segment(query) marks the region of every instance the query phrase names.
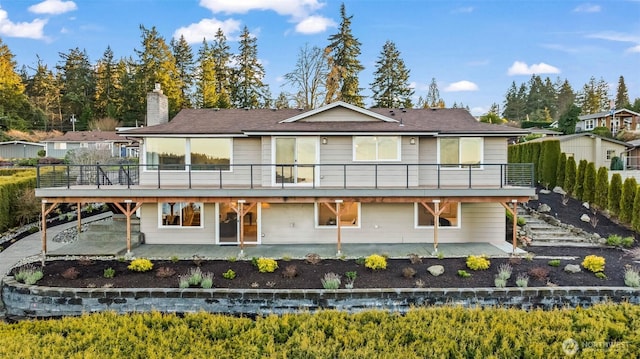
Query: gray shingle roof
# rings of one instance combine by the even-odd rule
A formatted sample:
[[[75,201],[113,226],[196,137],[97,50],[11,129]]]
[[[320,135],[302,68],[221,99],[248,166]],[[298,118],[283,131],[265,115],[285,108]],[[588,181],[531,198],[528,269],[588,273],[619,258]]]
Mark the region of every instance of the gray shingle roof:
[[[306,111],[295,109],[183,109],[168,123],[118,132],[122,135],[140,136],[175,135],[208,135],[212,134],[231,135],[281,133],[320,133],[324,134],[357,133],[376,133],[441,134],[500,135],[504,136],[523,135],[528,131],[512,127],[478,122],[469,112],[463,109],[385,109],[375,108],[362,111],[356,115],[361,116],[370,112],[376,115],[369,121],[309,121],[281,122],[300,115]],[[380,114],[396,121],[386,122],[378,119]],[[325,110],[331,112],[335,105]],[[316,109],[313,114],[321,112]]]

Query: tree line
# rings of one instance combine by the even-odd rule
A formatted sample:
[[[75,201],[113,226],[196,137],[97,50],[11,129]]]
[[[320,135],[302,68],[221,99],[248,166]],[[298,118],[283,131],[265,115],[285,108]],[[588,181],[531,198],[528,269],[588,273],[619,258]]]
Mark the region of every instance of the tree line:
[[[109,45],[95,64],[85,51],[77,47],[59,55],[61,60],[51,68],[38,57],[35,68],[18,67],[9,48],[0,40],[0,125],[5,129],[36,130],[70,130],[73,124],[76,130],[96,129],[106,122],[100,119],[116,119],[108,122],[122,126],[137,126],[145,124],[145,95],[158,83],[168,98],[170,118],[183,108],[296,108],[311,109],[340,100],[364,108],[363,88],[357,75],[365,68],[359,60],[361,43],[351,32],[352,15],[348,15],[343,3],[340,8],[340,22],[337,32],[329,36],[325,47],[306,45],[300,49],[294,67],[284,78],[291,91],[273,96],[268,85],[264,83],[265,71],[259,60],[257,40],[245,26],[239,37],[237,52],[233,53],[222,30],[218,29],[213,39],[204,39],[196,52],[183,37],[168,41],[153,27],[140,26],[140,46],[134,50],[134,55],[116,59]],[[592,80],[579,92],[574,92],[567,80],[552,82],[534,74],[528,84],[515,85],[515,81],[507,92],[501,116],[506,120],[518,122],[525,120],[556,120],[571,115],[595,112],[606,107],[608,95],[604,80]],[[433,77],[426,97],[420,96],[415,104],[411,101],[415,93],[409,82],[410,72],[394,42],[386,41],[375,64],[373,81],[370,85],[372,107],[398,108],[425,107],[446,107]],[[498,105],[494,104],[485,122],[502,122]],[[623,98],[620,103],[629,104],[622,76],[618,92]],[[636,99],[632,107],[640,111],[640,99]],[[450,107],[468,108],[464,104],[455,102]]]

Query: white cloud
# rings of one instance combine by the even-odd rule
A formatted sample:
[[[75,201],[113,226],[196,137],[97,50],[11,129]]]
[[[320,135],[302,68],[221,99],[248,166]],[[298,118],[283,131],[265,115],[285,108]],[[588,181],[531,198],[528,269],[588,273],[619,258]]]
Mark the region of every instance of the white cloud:
[[[640,43],[640,36],[610,31],[597,33],[591,34],[586,36],[589,38],[600,39],[605,40],[623,42],[631,42]]]
[[[313,15],[306,18],[298,23],[295,28],[297,33],[308,34],[314,34],[323,32],[329,27],[336,26],[336,23],[331,19],[316,15]]]
[[[573,12],[593,13],[600,12],[602,8],[598,5],[590,4],[591,3],[586,3],[580,5],[573,9]]]
[[[461,81],[460,81],[449,84],[444,90],[446,92],[452,92],[473,91],[478,91],[478,87],[475,83],[465,80]]]
[[[13,23],[8,17],[7,12],[0,8],[0,35],[19,38],[42,39],[46,39],[43,32],[44,27],[47,23],[47,19],[35,19],[30,22]]]
[[[630,48],[625,51],[627,52],[636,53],[640,53],[640,45],[636,45],[636,46]]]
[[[508,70],[508,75],[512,76],[515,75],[550,74],[557,74],[561,72],[559,69],[551,65],[542,62],[538,64],[533,64],[529,67],[526,63],[519,61],[515,61],[512,66]]]
[[[316,0],[200,0],[200,5],[216,13],[220,12],[230,14],[238,13],[243,14],[253,10],[262,10],[260,11],[270,10],[282,15],[287,15],[299,19],[304,18],[326,5]]]
[[[173,37],[177,39],[182,35],[183,35],[186,41],[191,44],[196,43],[201,43],[205,37],[209,41],[213,40],[218,29],[222,29],[222,30],[226,37],[230,40],[233,38],[233,34],[239,31],[241,27],[240,21],[232,19],[228,19],[223,22],[213,18],[211,19],[204,19],[199,22],[183,27],[179,28],[174,32]]]
[[[77,8],[76,4],[72,1],[52,0],[46,0],[42,2],[34,5],[33,5],[28,8],[29,11],[38,14],[44,14],[57,15],[76,10]]]
[[[474,116],[478,117],[483,115],[487,113],[489,111],[485,108],[480,106],[476,107],[471,108],[469,112]]]

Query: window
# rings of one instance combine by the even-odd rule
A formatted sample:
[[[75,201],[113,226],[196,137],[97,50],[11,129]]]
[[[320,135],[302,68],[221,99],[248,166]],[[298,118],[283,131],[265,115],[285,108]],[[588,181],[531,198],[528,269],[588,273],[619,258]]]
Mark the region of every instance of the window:
[[[463,165],[474,165],[473,167],[478,168],[482,161],[483,155],[483,138],[479,137],[462,137],[460,138],[440,138],[439,142],[440,160],[440,164],[445,165],[442,167],[450,167],[457,168]]]
[[[192,138],[190,141],[190,161],[192,170],[230,170],[231,154],[231,139],[227,138]]]
[[[341,227],[360,227],[360,203],[354,202],[346,202],[340,204],[340,223]],[[321,227],[337,227],[336,215],[334,212],[336,209],[336,203],[315,203],[316,222],[316,226]]]
[[[159,165],[161,169],[170,170],[184,170],[186,162],[186,139],[176,138],[149,138],[145,140],[146,156],[146,163],[148,166]],[[154,167],[147,167],[150,169],[157,169]]]
[[[189,168],[193,170],[230,170],[232,142],[231,138],[194,138],[190,139],[180,138],[147,138],[145,142],[146,156],[146,164],[148,169],[155,170],[158,164],[162,170],[184,170]]]
[[[356,136],[353,138],[354,150],[354,161],[400,161],[400,137],[396,136]]]
[[[606,159],[609,160],[616,156],[616,151],[614,150],[607,150],[606,153]]]
[[[440,209],[444,209],[439,217],[439,227],[459,227],[460,205],[456,202],[451,202],[449,203],[439,203]],[[416,227],[434,227],[434,217],[429,210],[428,210],[420,203],[414,203],[415,215],[415,219]],[[434,210],[435,206],[433,203],[427,203],[428,207]]]
[[[160,223],[161,227],[201,227],[202,221],[202,203],[196,203],[192,202],[184,203],[169,202],[169,203],[159,203],[160,211]]]
[[[590,119],[592,120],[585,120],[585,131],[593,130],[594,128],[594,120]]]
[[[63,142],[54,142],[54,149],[59,150],[63,150],[67,149],[67,143]]]

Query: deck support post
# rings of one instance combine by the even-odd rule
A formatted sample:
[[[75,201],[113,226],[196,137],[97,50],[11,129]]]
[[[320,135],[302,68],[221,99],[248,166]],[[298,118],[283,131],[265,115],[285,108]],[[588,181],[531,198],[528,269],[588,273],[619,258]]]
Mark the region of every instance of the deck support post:
[[[123,201],[126,203],[126,209],[122,207],[121,203],[116,202],[112,203],[126,216],[126,232],[127,250],[127,254],[131,254],[131,218],[132,214],[136,212],[140,208],[142,204],[141,202],[136,203],[136,204],[132,209],[131,206],[132,200],[127,199]]]
[[[47,248],[47,216],[60,202],[54,202],[47,208],[47,200],[43,199],[41,203],[41,230],[42,252],[42,265],[44,266],[45,264]]]
[[[510,204],[501,202],[500,204],[508,211],[512,214],[513,221],[512,230],[512,255],[516,255],[517,245],[517,226],[518,220],[517,215],[518,199],[512,199],[510,203],[514,206],[512,207],[508,205]]]
[[[441,208],[440,205],[441,199],[433,199],[432,202],[434,206],[433,209],[425,202],[419,202],[425,209],[431,213],[434,218],[434,253],[438,253],[438,242],[439,224],[440,216],[449,205],[449,202],[445,202]]]

